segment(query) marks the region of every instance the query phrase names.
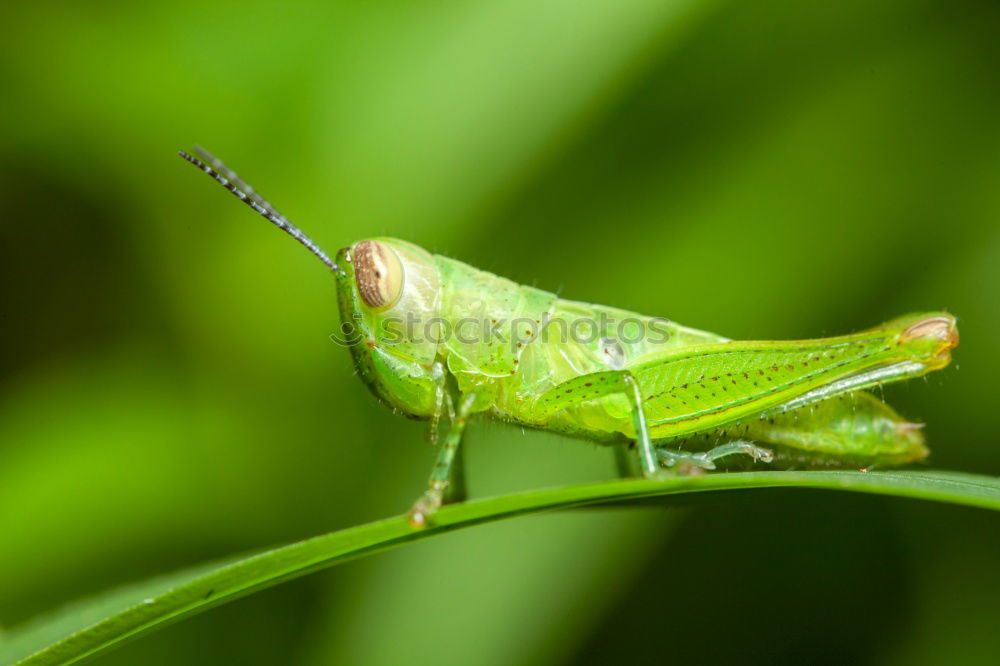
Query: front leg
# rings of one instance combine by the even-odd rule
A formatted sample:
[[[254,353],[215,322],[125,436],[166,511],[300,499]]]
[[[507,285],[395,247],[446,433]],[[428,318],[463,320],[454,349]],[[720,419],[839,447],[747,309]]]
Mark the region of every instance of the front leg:
[[[408,514],[408,520],[411,526],[418,528],[426,526],[430,517],[442,504],[450,482],[456,457],[468,418],[476,401],[474,392],[463,396],[443,443],[428,483],[428,489],[414,504]]]

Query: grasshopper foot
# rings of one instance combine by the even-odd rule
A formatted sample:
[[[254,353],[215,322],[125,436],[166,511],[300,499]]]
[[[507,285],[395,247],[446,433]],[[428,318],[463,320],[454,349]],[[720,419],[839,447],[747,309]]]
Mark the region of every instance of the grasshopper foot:
[[[407,519],[411,527],[416,528],[422,528],[427,526],[432,515],[442,506],[445,488],[447,487],[447,483],[436,483],[431,486],[412,506],[407,515]]]

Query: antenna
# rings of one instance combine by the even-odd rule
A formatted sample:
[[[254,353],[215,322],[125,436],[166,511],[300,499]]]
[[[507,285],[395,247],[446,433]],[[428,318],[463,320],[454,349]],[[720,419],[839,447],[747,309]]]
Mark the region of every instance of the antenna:
[[[195,152],[207,162],[205,162],[184,151],[177,151],[181,157],[203,171],[262,216],[295,239],[321,260],[331,270],[338,273],[342,272],[338,265],[313,241],[236,174],[223,163],[202,148],[195,146]]]

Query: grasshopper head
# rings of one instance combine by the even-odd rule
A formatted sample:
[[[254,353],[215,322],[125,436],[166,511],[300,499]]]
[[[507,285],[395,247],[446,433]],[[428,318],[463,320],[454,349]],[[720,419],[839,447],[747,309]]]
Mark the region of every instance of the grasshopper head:
[[[434,326],[438,319],[440,283],[437,267],[432,255],[412,244],[389,238],[364,240],[342,249],[335,262],[308,236],[223,163],[203,149],[195,148],[195,155],[180,151],[181,157],[204,172],[263,217],[302,244],[337,276],[343,335],[331,335],[336,342],[350,346],[359,373],[377,395],[395,408],[414,416],[433,415],[443,378],[435,374],[435,362],[440,336]],[[422,327],[412,335],[411,325]]]
[[[390,238],[378,238],[359,241],[339,252],[336,260],[342,271],[338,276],[338,295],[342,324],[342,334],[337,341],[349,346],[359,373],[376,395],[397,409],[414,416],[427,416],[433,413],[440,379],[433,373],[440,337],[435,326],[439,325],[440,281],[437,265],[432,255],[413,244]]]

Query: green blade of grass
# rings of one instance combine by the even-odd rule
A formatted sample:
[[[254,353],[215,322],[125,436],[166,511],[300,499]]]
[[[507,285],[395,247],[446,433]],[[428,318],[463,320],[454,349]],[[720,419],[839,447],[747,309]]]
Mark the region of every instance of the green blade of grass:
[[[460,528],[530,513],[602,503],[632,501],[712,491],[780,487],[833,489],[923,499],[1000,510],[1000,478],[950,472],[888,472],[818,471],[729,473],[655,480],[619,480],[512,494],[447,506],[437,513],[434,525],[422,530],[411,529],[402,515],[334,532],[245,557],[206,565],[116,590],[99,597],[65,607],[51,615],[37,619],[0,638],[0,663],[38,666],[72,663],[179,619],[289,579],[352,559]]]

